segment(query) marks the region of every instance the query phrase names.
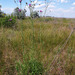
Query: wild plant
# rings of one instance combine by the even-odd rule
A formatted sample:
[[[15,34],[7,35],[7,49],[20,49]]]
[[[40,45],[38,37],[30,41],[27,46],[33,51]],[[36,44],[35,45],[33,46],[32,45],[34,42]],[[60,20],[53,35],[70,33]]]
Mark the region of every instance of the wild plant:
[[[30,55],[29,55],[30,56],[30,60],[27,59],[26,61],[26,57],[27,56],[25,52],[27,52],[25,51],[25,46],[24,46],[24,36],[23,36],[24,34],[23,34],[23,24],[22,24],[22,20],[21,20],[21,37],[22,37],[22,49],[23,49],[22,55],[23,54],[23,62],[22,62],[19,60],[19,62],[16,63],[16,69],[19,75],[40,75],[41,74],[42,75],[43,72],[43,65],[39,61],[36,61],[36,59],[35,59],[35,53],[36,51],[35,51],[35,42],[34,39],[35,37],[34,37],[34,24],[33,24],[33,21],[31,17],[30,20],[31,21],[31,26],[32,28],[31,29],[32,29],[32,46],[31,46]],[[21,2],[22,2],[22,0],[19,0],[20,3],[20,7],[21,7]],[[29,4],[29,7],[31,11],[32,8],[31,8],[31,5]],[[19,11],[20,12],[21,10]],[[35,65],[33,66],[33,65]],[[20,8],[21,9],[21,8]]]
[[[1,25],[1,27],[11,28],[12,27],[15,25],[16,21],[15,17],[8,16],[4,16],[6,17],[2,18]]]
[[[45,29],[47,32],[48,30],[46,29],[50,27],[51,28],[53,24],[51,25],[49,22],[50,21],[52,20],[50,18],[46,18],[45,22],[43,23],[43,22],[41,23],[39,20],[38,22],[42,24],[40,24],[39,24],[37,29],[36,30],[37,33],[39,37],[36,37],[35,31],[36,26],[33,24],[36,22],[33,22],[38,20],[37,18],[36,20],[32,18],[34,18],[32,15],[31,17],[27,19],[28,21],[29,23],[30,21],[31,26],[29,28],[31,31],[32,32],[28,34],[30,37],[29,44],[31,43],[30,47],[29,45],[30,48],[28,48],[29,52],[28,54],[27,51],[25,44],[26,40],[25,42],[24,30],[27,28],[25,28],[23,23],[24,23],[25,20],[26,22],[26,19],[24,20],[23,21],[20,15],[18,16],[19,20],[18,21],[20,22],[21,32],[21,40],[22,50],[21,48],[22,52],[22,57],[21,61],[19,58],[19,61],[16,61],[16,68],[18,75],[43,75],[44,71],[45,68],[45,75],[49,75],[55,67],[56,71],[59,70],[59,71],[61,75],[61,70],[62,72],[64,71],[60,69],[62,69],[60,56],[62,55],[61,53],[66,46],[67,48],[67,43],[72,33],[71,31],[71,33],[66,41],[61,47],[58,51],[53,51],[53,47],[54,48],[53,46],[56,46],[56,44],[60,42],[63,37],[64,36],[59,35],[59,37],[61,37],[61,38],[58,39],[60,40],[57,40],[58,35],[55,30],[55,33],[54,30],[50,32],[49,30],[50,34],[49,32],[47,37],[46,35],[47,33],[45,32],[44,34]],[[49,66],[44,66],[43,68],[43,64],[38,60],[42,60],[41,59],[37,57],[45,56],[45,55],[40,55],[44,53],[40,52],[45,50],[45,51],[47,51],[45,60],[46,59],[47,60],[49,61],[45,61],[48,63],[43,63]],[[30,4],[26,3],[26,6],[27,4],[30,10],[30,14],[34,12],[35,4],[34,6],[35,1],[33,2],[30,1]],[[21,14],[22,8],[21,9],[22,3],[23,0],[16,0],[16,2],[18,1],[20,5],[21,6],[16,9],[18,13],[16,14]],[[40,15],[41,17],[43,12],[44,12],[44,16],[46,16],[46,11],[49,5],[49,3],[45,1],[46,3],[45,12],[41,10],[40,11]],[[50,59],[49,56],[48,54],[47,56],[47,53],[49,54],[49,52],[50,52],[48,48],[48,51],[47,50],[46,47],[47,49],[47,47],[50,48],[51,48],[52,52],[51,50],[52,55],[52,56],[51,55],[50,56]],[[44,27],[46,24],[44,24],[46,21],[46,23],[48,22],[50,24],[47,28]],[[36,51],[36,49],[39,49],[35,47],[37,46],[36,45],[40,45],[40,47],[39,51]],[[71,62],[72,60],[73,54],[71,55],[68,55],[70,59]],[[44,21],[45,18],[41,18],[39,19]],[[38,44],[36,44],[36,38],[38,39],[37,42],[38,40]],[[50,63],[50,61],[52,57],[53,56],[54,58],[53,59]],[[13,19],[9,19],[10,23],[12,20]],[[56,39],[51,39],[54,37]],[[35,54],[38,53],[38,56]],[[51,47],[50,45],[52,45],[52,49]],[[71,52],[73,53],[73,50]],[[49,38],[48,40],[46,39]],[[43,32],[43,36],[42,34]],[[53,35],[50,35],[51,34]],[[29,40],[29,37],[28,38]],[[46,45],[47,44],[49,45]],[[69,54],[69,51],[68,52]]]
[[[38,1],[39,0],[32,1],[30,0],[30,4],[28,5],[27,1],[26,4],[26,6],[29,8],[30,12],[30,16],[33,18],[39,17],[39,15],[38,11],[34,11],[36,5]]]
[[[12,12],[13,16],[15,16],[19,19],[24,19],[26,16],[26,12],[27,12],[25,8],[24,11],[21,7],[22,3],[22,0],[17,1],[19,0],[14,0],[14,1],[17,6],[14,10],[13,14]]]
[[[0,4],[0,17],[5,17],[6,14],[1,10],[2,6]]]

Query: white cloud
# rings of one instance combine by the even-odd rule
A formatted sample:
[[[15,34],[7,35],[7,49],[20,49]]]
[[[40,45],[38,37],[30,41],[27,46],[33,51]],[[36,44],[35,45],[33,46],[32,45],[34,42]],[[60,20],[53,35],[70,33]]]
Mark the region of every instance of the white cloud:
[[[60,8],[56,8],[56,6],[54,2],[50,3],[50,5],[48,7],[45,15],[48,16],[62,17],[73,18],[75,18],[75,7],[73,6],[68,9]],[[43,11],[42,16],[44,14],[45,8],[46,5],[45,5],[44,1],[38,1],[38,2],[35,7],[35,9],[36,11],[41,10]],[[11,7],[7,8],[2,8],[2,12],[3,11],[6,13],[12,13],[14,9],[15,8],[9,8]],[[26,15],[29,16],[30,14],[29,8],[27,6],[26,8],[27,10]],[[68,2],[70,0],[60,0],[62,2],[60,3]],[[71,4],[74,5],[75,5],[75,1],[74,3]],[[40,5],[39,6],[39,4],[40,4]],[[39,11],[39,13],[40,13],[40,12]],[[59,1],[59,0],[58,0],[58,1]]]
[[[75,11],[75,7],[70,7],[72,8],[66,9],[61,8],[55,9],[56,8],[52,9],[52,12],[48,12],[47,10],[47,15],[51,16],[60,17],[73,18],[75,18],[75,13],[74,15]]]
[[[48,15],[47,13],[53,11],[54,6],[55,8],[55,3],[53,2],[50,3],[47,9],[47,11],[46,8],[46,6],[47,6],[43,0],[43,2],[41,1],[37,2],[41,4],[39,6],[38,3],[35,7],[35,10],[40,11],[38,10],[42,10],[43,11],[42,15],[44,15],[45,12],[46,9],[46,11],[46,14],[45,15]],[[39,13],[40,15],[40,12]]]
[[[61,0],[61,3],[67,3],[69,1],[67,0]]]
[[[57,0],[58,3],[60,0]]]
[[[54,8],[56,6],[52,5],[49,5],[48,9],[49,8]]]
[[[36,5],[35,8],[40,8],[46,5],[44,4],[40,4],[42,5]]]
[[[75,5],[75,1],[74,3],[71,5]]]
[[[37,4],[39,4],[43,3],[43,1],[38,1]]]
[[[14,10],[14,8],[2,8],[2,12],[3,11],[8,14],[12,13]]]

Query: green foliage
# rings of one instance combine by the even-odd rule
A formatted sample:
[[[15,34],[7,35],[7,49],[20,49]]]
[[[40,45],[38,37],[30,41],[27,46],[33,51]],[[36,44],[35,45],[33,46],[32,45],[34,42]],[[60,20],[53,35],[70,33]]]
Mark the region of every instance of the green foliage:
[[[2,55],[3,53],[0,49],[0,58],[2,58]]]
[[[29,67],[27,63],[21,63],[20,61],[16,63],[16,69],[18,73],[18,75],[27,75],[28,73],[28,71]]]
[[[1,73],[2,73],[2,69],[3,69],[5,63],[4,63],[4,59],[3,59],[3,51],[0,49],[0,75],[2,75]],[[0,47],[1,48],[1,47]]]
[[[29,15],[33,18],[37,18],[38,17],[39,19],[39,15],[38,12],[35,11],[33,12]]]
[[[7,75],[7,71],[9,74],[10,75],[15,75],[15,73],[18,75],[43,75],[44,73],[43,67],[44,66],[45,71],[48,71],[50,64],[53,59],[53,58],[56,54],[58,52],[58,48],[61,48],[60,45],[61,47],[67,38],[71,30],[69,29],[68,24],[69,23],[70,24],[74,23],[74,19],[71,23],[71,21],[68,21],[68,23],[65,23],[64,24],[63,19],[58,18],[60,19],[58,23],[58,19],[54,18],[53,20],[47,19],[49,20],[45,21],[46,17],[45,19],[43,18],[39,18],[33,19],[34,27],[34,49],[33,51],[32,44],[33,44],[32,41],[33,41],[32,38],[32,33],[33,33],[30,20],[29,20],[30,18],[29,17],[27,18],[20,23],[20,20],[17,20],[17,26],[16,30],[14,30],[10,28],[0,28],[0,57],[3,59],[0,59],[0,72],[2,72],[4,73],[3,75]],[[74,68],[75,66],[74,62],[75,62],[74,58],[75,50],[74,51],[75,47],[75,35],[74,35],[75,34],[74,32],[70,39],[63,51],[62,53],[64,54],[60,54],[60,62],[62,63],[58,64],[63,68],[62,73],[64,70],[65,72],[65,74],[68,75],[71,73],[71,75],[75,74]],[[57,73],[57,75],[58,75],[59,72],[61,72],[61,71],[58,71],[58,67],[56,66],[59,66],[55,64],[54,66],[55,66],[53,70],[52,69],[52,74],[50,75],[53,75]],[[21,31],[23,30],[24,43],[24,52],[25,60],[23,60],[23,53],[22,55],[23,50],[22,46],[23,44],[21,42],[22,40],[21,33],[22,35]],[[21,60],[21,62],[17,62],[16,64],[16,68],[17,72],[15,72],[15,71],[14,67],[11,66],[15,66],[15,61],[14,63],[15,59],[16,61]],[[2,20],[5,18],[0,18],[0,20],[1,24],[0,25],[3,25],[2,22]],[[35,57],[33,58],[38,60],[30,60],[32,59],[31,55]],[[23,22],[23,29],[22,29],[21,25]],[[42,63],[43,61],[43,65],[42,67],[41,61]],[[68,51],[67,48],[69,47],[70,47]],[[4,67],[6,68],[4,71]],[[1,75],[3,74],[0,73],[0,74]],[[41,28],[40,26],[41,24]],[[40,60],[41,62],[39,62]],[[49,75],[49,73],[47,74]]]
[[[2,24],[1,25],[2,21],[2,18],[0,18],[0,28]]]
[[[53,21],[53,18],[49,17],[50,18],[46,18],[45,21],[46,22]]]
[[[30,66],[29,71],[30,75],[42,75],[44,70],[43,65],[39,62],[35,60],[31,60],[30,62],[29,60],[29,68]]]
[[[65,18],[64,17],[62,21],[65,23],[67,23],[67,19]]]
[[[18,75],[42,75],[43,71],[44,71],[43,66],[41,63],[35,60],[30,60],[30,61],[26,63],[27,62],[23,63],[19,62],[21,61],[17,62],[16,67],[16,69],[18,73]]]
[[[24,19],[26,17],[26,13],[25,15],[26,11],[25,8],[23,11],[22,8],[20,12],[18,7],[16,8],[15,8],[13,13],[12,14],[12,15],[17,17],[19,19]]]
[[[0,17],[5,17],[6,14],[4,12],[0,11]]]
[[[0,18],[0,28],[1,26],[4,27],[8,27],[6,28],[10,27],[13,27],[16,22],[15,18],[10,16],[7,16],[3,18]]]

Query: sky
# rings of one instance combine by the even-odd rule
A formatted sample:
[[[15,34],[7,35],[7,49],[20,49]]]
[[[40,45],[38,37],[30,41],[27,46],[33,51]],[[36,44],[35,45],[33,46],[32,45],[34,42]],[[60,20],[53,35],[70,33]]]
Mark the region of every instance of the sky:
[[[48,0],[47,1],[47,3],[46,5],[44,0],[38,0],[38,1],[35,6],[35,9],[33,10],[38,11],[42,10],[44,12],[42,13],[38,13],[43,16],[43,15],[55,17],[60,17],[71,18],[75,18],[75,0],[51,0],[51,2]],[[15,0],[0,0],[0,5],[2,5],[2,6],[1,10],[6,13],[9,14],[11,14],[17,6],[20,7],[19,2],[17,4],[13,1]],[[22,0],[22,4],[21,8],[24,9],[25,8],[27,10],[26,15],[29,16],[30,12],[28,7],[24,5],[26,5],[26,1],[29,5],[30,4],[30,0]],[[47,4],[48,4],[49,4],[47,8],[47,10],[44,8],[46,8]],[[45,10],[46,10],[46,12],[44,15]],[[31,0],[33,1],[35,0]],[[16,0],[16,1],[17,1],[18,0]],[[39,4],[40,4],[40,5],[39,6]]]

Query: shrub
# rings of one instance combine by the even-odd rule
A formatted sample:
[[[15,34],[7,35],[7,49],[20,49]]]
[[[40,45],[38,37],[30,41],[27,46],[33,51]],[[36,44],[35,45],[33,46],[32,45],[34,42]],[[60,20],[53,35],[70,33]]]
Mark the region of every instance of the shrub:
[[[12,14],[12,15],[17,17],[19,19],[25,19],[26,15],[25,12],[26,14],[26,10],[25,9],[23,10],[18,8],[18,7],[16,8],[15,8],[13,13]]]
[[[2,22],[1,26],[9,28],[7,27],[13,27],[16,22],[15,18],[10,16],[7,16],[1,19],[2,20],[1,24]]]
[[[0,26],[1,28],[1,24],[2,18],[0,18]]]
[[[53,18],[49,17],[50,18],[45,18],[45,22],[53,21]]]

